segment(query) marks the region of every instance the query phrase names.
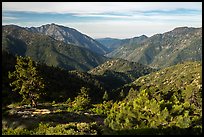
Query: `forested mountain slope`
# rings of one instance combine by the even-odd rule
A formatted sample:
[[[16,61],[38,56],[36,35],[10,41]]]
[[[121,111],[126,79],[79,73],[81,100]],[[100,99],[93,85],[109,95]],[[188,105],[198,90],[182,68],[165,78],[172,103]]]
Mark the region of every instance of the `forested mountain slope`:
[[[145,134],[143,135],[151,134],[162,135],[173,134],[171,135],[180,134],[202,134],[202,66],[201,62],[186,62],[184,63],[175,65],[141,77],[136,80],[132,83],[125,86],[116,92],[117,94],[111,95],[115,98],[121,98],[122,93],[128,93],[126,97],[121,101],[114,103],[106,119],[105,120],[105,124],[113,130],[121,134]]]
[[[70,44],[86,48],[92,51],[93,52],[104,55],[108,50],[106,47],[101,44],[90,37],[84,34],[83,34],[75,29],[52,23],[53,24],[48,24],[40,26],[41,27],[37,27],[25,28],[28,30],[32,32],[37,32],[53,37],[54,39],[62,41],[66,43],[66,44]]]
[[[32,59],[39,62],[44,63],[50,66],[54,66],[62,68],[68,70],[75,70],[86,71],[99,65],[107,60],[107,58],[103,56],[96,53],[90,51],[85,48],[64,43],[64,42],[56,40],[53,38],[49,36],[43,34],[30,32],[24,28],[18,26],[12,25],[5,25],[7,26],[2,26],[2,50],[4,50],[14,55],[24,56],[28,56],[32,57]]]
[[[147,39],[148,37],[144,35],[142,35],[140,36],[131,38],[121,39],[108,38],[96,39],[98,41],[102,44],[108,48],[110,53],[109,52],[106,56],[120,56],[122,55],[118,55],[118,52],[121,50],[131,49],[135,48],[134,45],[141,43]]]
[[[122,90],[127,94],[131,88],[139,92],[140,91],[144,89],[149,90],[152,92],[158,92],[158,94],[162,93],[163,91],[163,94],[168,94],[169,92],[173,92],[178,90],[183,91],[190,94],[194,94],[191,92],[195,92],[197,94],[201,94],[196,92],[198,92],[202,91],[202,62],[194,61],[196,62],[188,61],[183,63],[171,66],[149,74],[138,78],[134,82],[127,84],[121,88],[118,89],[114,92],[118,94],[118,93]],[[128,97],[127,95],[127,99],[131,98],[135,98],[134,97],[133,95],[129,95]],[[135,93],[137,92],[133,92],[131,93]]]
[[[108,57],[121,58],[131,61],[137,62],[157,68],[162,68],[179,63],[183,62],[184,61],[201,61],[202,59],[202,28],[178,27],[180,28],[175,28],[174,30],[161,34],[157,34],[144,40],[143,42],[139,43],[132,43],[131,46],[127,45],[125,45],[122,47],[112,52],[107,55]]]
[[[157,70],[155,70],[139,63],[134,62],[130,62],[126,60],[120,59],[111,59],[93,69],[89,70],[88,73],[89,73],[96,76],[101,82],[105,83],[106,86],[112,87],[111,89],[117,88],[123,85],[131,82],[137,78],[139,78],[139,77],[150,73]]]
[[[92,101],[95,102],[101,101],[105,90],[104,89],[100,82],[91,75],[86,73],[87,72],[82,72],[74,70],[75,71],[69,71],[54,67],[47,66],[44,64],[38,64],[37,69],[40,75],[45,83],[45,88],[44,93],[41,98],[41,101],[52,101],[61,102],[65,101],[69,98],[73,100],[78,94],[79,93],[81,88],[83,87],[91,89],[89,94],[91,98]],[[13,102],[15,102],[21,100],[21,98],[18,93],[19,92],[12,92],[9,83],[12,81],[8,79],[8,71],[13,72],[15,69],[16,61],[16,57],[12,55],[5,51],[2,51],[2,86],[3,90],[2,91],[2,95],[4,99],[3,104],[7,104]]]

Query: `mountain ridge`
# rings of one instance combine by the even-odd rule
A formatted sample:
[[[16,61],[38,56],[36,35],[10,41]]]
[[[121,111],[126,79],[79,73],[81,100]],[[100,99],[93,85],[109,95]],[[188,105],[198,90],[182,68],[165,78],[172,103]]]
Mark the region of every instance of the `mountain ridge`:
[[[162,34],[156,34],[148,38],[139,44],[134,43],[130,46],[125,45],[121,47],[106,55],[108,57],[120,58],[125,59],[130,61],[139,62],[146,65],[157,68],[161,68],[176,64],[177,63],[187,60],[202,60],[202,55],[201,51],[202,45],[202,27],[197,28],[189,27],[179,27],[177,28],[176,28],[171,31],[166,32]]]
[[[90,37],[80,32],[73,28],[68,27],[52,23],[50,24],[43,25],[39,27],[29,27],[31,28],[26,27],[26,29],[32,32],[36,32],[44,34],[52,37],[56,39],[57,40],[63,41],[68,44],[76,45],[82,47],[84,47],[92,51],[102,55],[106,53],[109,50],[101,44]]]
[[[77,69],[82,71],[86,71],[92,68],[93,68],[107,60],[107,58],[103,56],[88,50],[88,49],[81,47],[73,45],[67,44],[61,41],[59,41],[49,36],[39,33],[35,33],[28,31],[24,28],[19,26],[11,25],[5,25],[7,26],[2,26],[2,50],[5,50],[10,52],[15,55],[15,54],[23,56],[30,56],[36,61],[40,62],[45,63],[50,66],[57,66],[68,70],[72,70]]]

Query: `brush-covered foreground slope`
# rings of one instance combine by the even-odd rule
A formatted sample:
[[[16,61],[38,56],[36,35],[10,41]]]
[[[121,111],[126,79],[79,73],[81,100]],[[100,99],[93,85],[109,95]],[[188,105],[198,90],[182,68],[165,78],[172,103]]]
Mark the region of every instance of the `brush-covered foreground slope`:
[[[131,84],[128,85],[130,89],[128,94],[124,100],[115,103],[110,110],[110,112],[105,120],[105,124],[112,129],[122,134],[152,134],[166,135],[169,134],[175,135],[178,134],[202,134],[202,66],[201,62],[185,62],[185,63],[166,68],[139,78]],[[120,97],[120,93],[119,95],[113,95],[116,97]]]
[[[108,61],[107,61],[93,69],[92,69],[87,72],[93,75],[97,75],[95,76],[99,78],[98,79],[104,83],[107,83],[104,85],[108,85],[113,88],[112,89],[117,87],[117,88],[127,83],[131,82],[137,78],[144,75],[148,74],[156,70],[146,66],[139,63],[134,62],[130,62],[126,60],[120,59],[113,59]]]
[[[30,56],[34,60],[39,62],[44,63],[50,66],[54,66],[62,68],[68,70],[73,70],[78,69],[76,70],[86,71],[99,65],[107,60],[104,56],[100,55],[99,55],[84,48],[68,44],[65,44],[64,42],[56,40],[53,38],[49,36],[43,34],[30,32],[24,28],[18,26],[12,25],[5,25],[7,26],[2,26],[2,50],[4,50],[14,55],[26,56]]]
[[[54,39],[62,41],[68,44],[76,45],[82,47],[86,48],[92,51],[92,52],[96,52],[96,53],[104,55],[108,50],[106,47],[101,44],[90,37],[72,28],[67,27],[60,25],[59,25],[52,23],[53,24],[48,24],[40,26],[41,27],[37,27],[25,28],[28,30],[32,32],[37,32],[53,37]]]
[[[179,63],[183,62],[184,61],[201,61],[202,59],[202,28],[201,28],[178,27],[173,30],[162,34],[157,34],[152,36],[148,38],[144,41],[140,43],[132,43],[131,46],[127,45],[124,46],[108,54],[107,56],[110,57],[122,58],[131,61],[137,62],[157,68],[162,68]]]
[[[202,63],[197,61],[191,62],[193,61],[189,61],[169,67],[168,67],[141,77],[131,83],[126,85],[115,92],[116,93],[122,90],[127,94],[132,87],[135,90],[140,91],[144,89],[151,90],[151,91],[157,93],[155,92],[166,94],[168,94],[168,92],[179,91],[177,90],[183,91],[187,93],[193,94],[194,91],[197,95],[199,93],[198,92],[202,91]],[[126,98],[134,98],[134,96],[130,95]]]

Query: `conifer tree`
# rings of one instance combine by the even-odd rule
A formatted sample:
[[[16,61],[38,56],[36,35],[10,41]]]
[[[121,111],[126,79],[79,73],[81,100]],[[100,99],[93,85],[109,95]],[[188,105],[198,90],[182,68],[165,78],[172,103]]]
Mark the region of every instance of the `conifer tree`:
[[[33,61],[32,61],[30,57],[22,57],[17,56],[15,68],[15,71],[13,72],[9,72],[8,78],[12,80],[13,81],[9,84],[13,87],[13,91],[18,91],[21,96],[22,94],[23,100],[24,101],[30,101],[30,103],[32,107],[36,107],[37,105],[37,101],[39,98],[45,85],[44,86],[43,80],[39,75],[39,74],[36,67],[37,67],[37,64]]]
[[[87,109],[90,105],[91,100],[89,96],[89,93],[90,89],[88,88],[82,87],[80,90],[80,92],[76,98],[75,96],[75,99],[73,103],[73,106],[81,110]]]

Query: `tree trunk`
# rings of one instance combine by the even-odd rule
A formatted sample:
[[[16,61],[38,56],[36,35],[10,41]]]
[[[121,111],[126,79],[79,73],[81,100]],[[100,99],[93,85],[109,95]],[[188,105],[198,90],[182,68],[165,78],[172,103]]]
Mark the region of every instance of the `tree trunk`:
[[[31,92],[29,95],[30,96],[31,104],[32,107],[37,107],[37,103],[32,94]]]
[[[31,101],[31,106],[33,107],[37,107],[37,102],[35,102],[32,98]]]

